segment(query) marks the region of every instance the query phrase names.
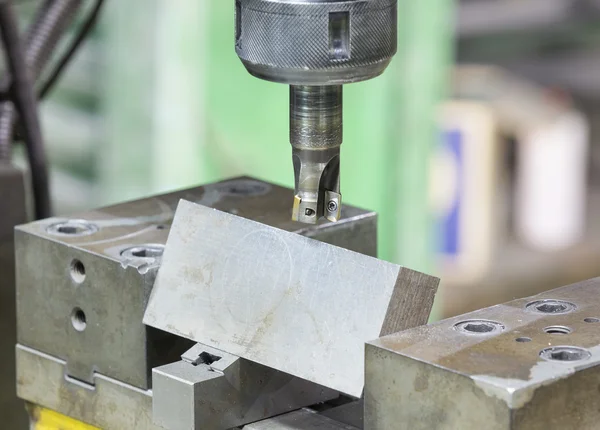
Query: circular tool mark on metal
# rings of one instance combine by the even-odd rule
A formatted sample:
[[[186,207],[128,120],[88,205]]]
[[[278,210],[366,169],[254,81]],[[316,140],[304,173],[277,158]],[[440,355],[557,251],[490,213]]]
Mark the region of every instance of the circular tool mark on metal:
[[[591,317],[593,318],[586,318],[585,317],[584,322],[589,323],[600,323],[600,318],[595,318]]]
[[[86,274],[85,266],[81,261],[77,259],[73,259],[70,265],[70,275],[72,279],[75,283],[80,284],[85,280]]]
[[[532,340],[531,338],[527,337],[519,337],[515,339],[516,342],[523,343],[531,342]]]
[[[502,332],[505,328],[505,326],[499,322],[488,320],[465,320],[467,321],[462,321],[454,325],[455,330],[465,334],[476,335],[486,335],[498,333]]]
[[[198,283],[203,285],[210,301],[215,304],[214,310],[219,310],[223,303],[232,318],[247,325],[250,332],[258,327],[254,325],[259,323],[260,331],[273,330],[273,318],[277,313],[279,306],[285,299],[299,293],[300,286],[290,285],[294,264],[290,250],[284,238],[275,231],[267,230],[254,230],[241,237],[237,243],[227,244],[225,259],[214,269],[204,271],[198,274]]]
[[[544,314],[551,314],[556,315],[569,313],[575,310],[577,307],[576,305],[570,302],[559,300],[548,299],[544,300],[540,300],[528,303],[525,307],[527,311]]]
[[[156,244],[146,244],[144,245],[140,245],[128,248],[122,251],[121,252],[121,256],[128,259],[140,259],[153,260],[162,257],[164,250],[164,245]]]
[[[71,321],[73,326],[77,331],[82,332],[84,331],[87,325],[86,316],[84,312],[81,308],[77,307],[75,307],[72,312],[71,315]]]
[[[226,195],[233,196],[244,197],[265,195],[271,190],[271,186],[268,184],[253,180],[234,180],[228,182],[216,185],[218,191]]]
[[[84,220],[69,220],[62,222],[56,223],[51,225],[46,228],[46,233],[57,236],[70,236],[75,237],[92,235],[100,229],[96,225],[88,222]]]
[[[564,326],[550,326],[544,328],[543,331],[548,334],[552,334],[565,335],[569,334],[573,331],[570,327]]]
[[[592,355],[590,351],[582,348],[571,346],[556,346],[542,350],[539,354],[541,358],[548,361],[571,362],[582,361],[590,359]]]

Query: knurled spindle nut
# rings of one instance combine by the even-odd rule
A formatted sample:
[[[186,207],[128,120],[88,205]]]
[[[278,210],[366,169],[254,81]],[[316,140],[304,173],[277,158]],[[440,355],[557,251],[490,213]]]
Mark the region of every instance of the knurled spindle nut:
[[[397,0],[354,0],[330,2],[314,0],[236,0],[236,52],[250,73],[262,79],[294,85],[336,85],[362,81],[376,77],[384,71],[397,49]]]

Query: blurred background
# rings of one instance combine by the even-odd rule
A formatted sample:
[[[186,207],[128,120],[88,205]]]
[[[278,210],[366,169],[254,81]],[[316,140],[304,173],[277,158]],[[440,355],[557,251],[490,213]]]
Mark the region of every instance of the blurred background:
[[[345,87],[345,139],[342,151],[342,191],[345,202],[379,212],[379,257],[440,276],[443,280],[434,318],[446,317],[600,275],[600,0],[399,0],[399,52],[382,78]],[[107,0],[99,24],[40,109],[51,162],[52,190],[56,213],[66,214],[239,175],[249,175],[288,186],[294,186],[288,135],[288,90],[283,86],[255,79],[246,72],[234,51],[234,2],[221,0]],[[39,3],[35,0],[20,0],[17,9],[25,24]],[[25,163],[22,149],[16,148],[17,156]]]

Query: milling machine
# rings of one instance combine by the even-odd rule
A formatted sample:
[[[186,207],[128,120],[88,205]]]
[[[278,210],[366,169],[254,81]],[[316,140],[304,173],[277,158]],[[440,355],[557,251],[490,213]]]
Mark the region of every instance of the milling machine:
[[[295,178],[295,190],[244,177],[76,214],[68,218],[46,218],[15,228],[17,310],[17,395],[26,402],[34,429],[180,430],[244,428],[248,430],[339,429],[546,429],[557,423],[562,428],[594,429],[600,414],[596,389],[600,372],[599,295],[598,279],[426,326],[439,280],[376,258],[377,214],[341,204],[339,172],[342,134],[342,85],[372,78],[384,71],[396,49],[396,0],[236,0],[236,50],[249,72],[260,78],[290,85],[290,130]],[[570,345],[549,345],[549,326],[575,328]],[[293,198],[293,220],[289,220],[289,201]],[[319,222],[320,217],[337,223]]]

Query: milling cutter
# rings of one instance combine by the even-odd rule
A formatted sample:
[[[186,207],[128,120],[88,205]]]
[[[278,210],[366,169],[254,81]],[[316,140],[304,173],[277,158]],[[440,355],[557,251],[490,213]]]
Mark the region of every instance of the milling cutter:
[[[340,151],[343,133],[342,85],[374,78],[385,70],[397,50],[397,0],[236,0],[236,51],[248,71],[258,78],[290,85],[290,141],[292,145],[295,177],[295,195],[293,209],[293,220],[313,224],[323,217],[331,221],[339,220],[341,213],[340,174]]]

